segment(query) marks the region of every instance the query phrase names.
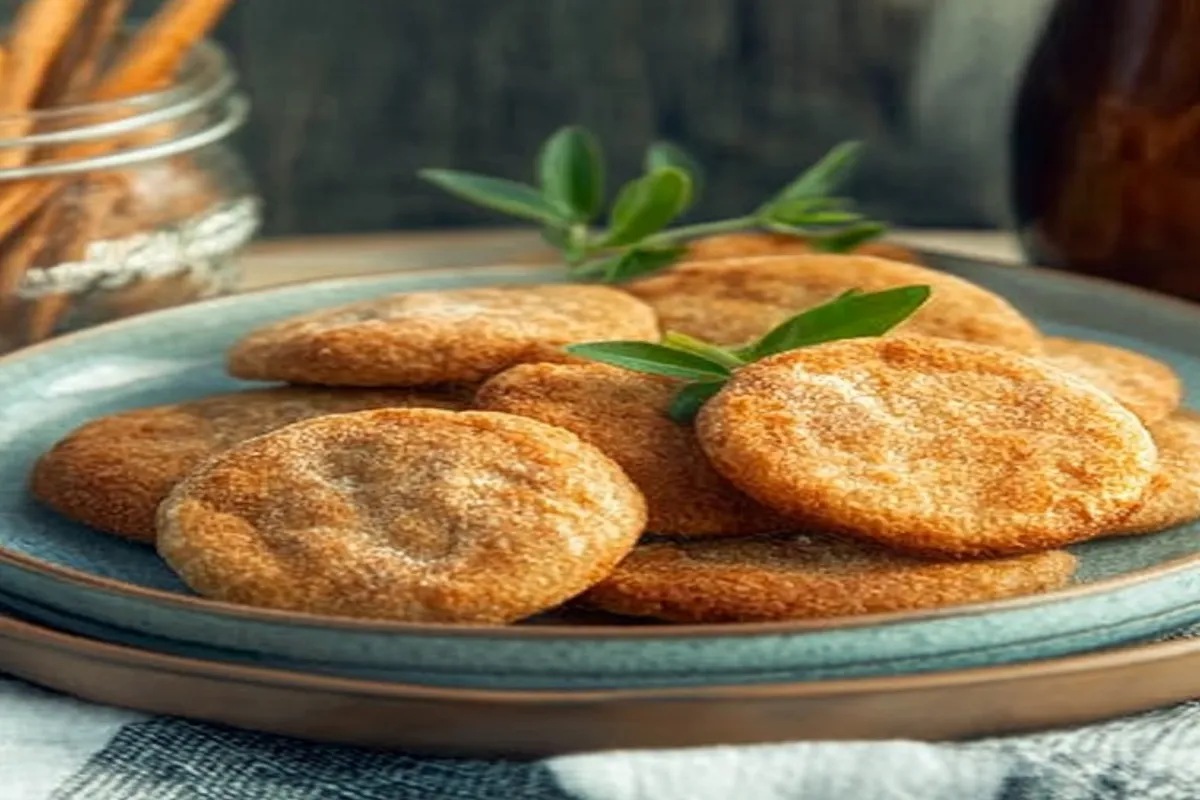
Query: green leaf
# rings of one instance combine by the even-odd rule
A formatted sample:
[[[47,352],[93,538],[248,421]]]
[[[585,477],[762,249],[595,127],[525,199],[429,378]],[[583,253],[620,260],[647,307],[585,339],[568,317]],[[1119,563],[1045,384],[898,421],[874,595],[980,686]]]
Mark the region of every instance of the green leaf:
[[[872,293],[844,293],[834,300],[806,311],[782,323],[745,350],[753,361],[781,352],[831,341],[852,338],[880,336],[908,318],[927,300],[931,293],[929,286],[909,286]]]
[[[581,280],[594,280],[607,281],[607,276],[615,270],[623,255],[616,255],[601,259],[594,259],[573,265],[569,272],[570,277]]]
[[[606,270],[604,280],[608,283],[622,283],[657,271],[675,262],[687,249],[681,246],[649,249],[634,248],[613,259]]]
[[[679,332],[667,331],[663,337],[661,343],[666,346],[680,351],[693,353],[716,363],[720,363],[732,370],[744,365],[746,361],[733,352]]]
[[[538,175],[543,194],[552,202],[570,210],[575,221],[586,222],[595,218],[603,208],[604,186],[604,168],[600,146],[593,135],[578,126],[567,126],[556,131],[544,144],[538,158]]]
[[[814,236],[810,239],[810,244],[814,250],[830,253],[843,253],[852,251],[864,243],[882,236],[887,230],[887,226],[877,222],[865,222],[829,234]]]
[[[734,355],[746,363],[756,360],[761,357],[756,350],[759,342],[755,341],[741,347],[735,348],[732,351]],[[864,294],[859,288],[851,288],[838,295],[832,302],[836,302],[854,296]]]
[[[553,226],[544,226],[541,231],[541,237],[548,244],[560,252],[568,265],[577,266],[586,256],[585,252],[587,233],[586,227],[581,222],[568,228]]]
[[[726,367],[694,354],[680,351],[654,343],[635,341],[614,341],[568,345],[564,350],[573,355],[639,372],[654,374],[687,380],[707,381],[726,378],[730,373]]]
[[[863,148],[860,142],[851,141],[840,144],[831,149],[818,163],[812,166],[776,195],[775,201],[826,196],[830,194],[847,179],[859,160]]]
[[[793,209],[798,213],[806,211],[816,212],[827,211],[850,211],[853,205],[852,201],[846,198],[838,197],[815,196],[779,200],[773,207],[785,205]]]
[[[622,253],[582,264],[570,271],[573,278],[597,279],[610,284],[622,283],[659,270],[674,262],[684,253],[686,248],[679,246],[648,249],[634,248]]]
[[[766,218],[770,221],[792,226],[821,225],[842,225],[863,220],[862,215],[851,211],[819,207],[826,204],[814,203],[812,199],[802,198],[794,200],[786,200],[771,207],[766,211]]]
[[[675,421],[684,424],[692,422],[701,407],[721,390],[726,383],[722,381],[692,382],[681,388],[672,400],[668,412],[669,416]]]
[[[664,141],[659,141],[651,144],[647,150],[644,161],[644,169],[647,173],[667,167],[674,167],[684,172],[691,179],[693,200],[702,193],[704,175],[702,167],[686,150],[670,142]]]
[[[570,216],[557,206],[549,201],[535,188],[522,183],[460,171],[435,169],[426,169],[419,172],[419,177],[454,195],[479,205],[501,211],[511,215],[553,225],[564,226],[570,223]]]
[[[620,191],[613,209],[609,231],[604,240],[605,246],[619,246],[637,242],[662,229],[685,210],[691,199],[691,181],[686,173],[675,167],[661,168],[628,183]]]
[[[802,224],[820,226],[843,225],[859,222],[864,219],[863,215],[854,212],[836,211],[819,211],[811,213],[802,219]]]

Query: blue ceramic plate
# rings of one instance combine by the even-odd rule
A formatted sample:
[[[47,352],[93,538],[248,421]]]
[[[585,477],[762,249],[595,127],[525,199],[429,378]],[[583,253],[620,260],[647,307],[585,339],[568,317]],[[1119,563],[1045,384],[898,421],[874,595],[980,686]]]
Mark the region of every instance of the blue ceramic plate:
[[[193,597],[149,549],[102,535],[66,521],[35,504],[24,489],[31,464],[55,440],[85,420],[114,411],[231,390],[241,385],[223,374],[223,351],[241,334],[264,321],[336,303],[402,290],[558,280],[558,272],[544,268],[492,267],[321,282],[208,302],[140,317],[52,342],[0,360],[0,587],[5,603],[36,620],[79,634],[168,653],[351,677],[456,686],[548,689],[733,684],[911,673],[1044,658],[1152,637],[1200,619],[1200,528],[1187,527],[1148,537],[1093,542],[1075,548],[1082,561],[1078,586],[1038,596],[934,611],[811,622],[709,626],[522,626],[503,628],[354,621],[237,607]],[[1173,363],[1193,391],[1200,387],[1200,311],[1190,305],[1111,285],[1041,271],[928,255],[929,262],[1002,292],[1049,331],[1131,346]]]

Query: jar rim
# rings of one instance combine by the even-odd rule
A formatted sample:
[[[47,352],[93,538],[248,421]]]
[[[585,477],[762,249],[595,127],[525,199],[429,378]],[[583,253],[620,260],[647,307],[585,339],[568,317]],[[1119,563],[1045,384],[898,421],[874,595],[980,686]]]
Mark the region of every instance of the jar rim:
[[[0,169],[0,182],[117,169],[195,150],[225,138],[243,125],[249,114],[249,100],[236,91],[237,75],[224,49],[209,39],[196,44],[175,81],[164,89],[103,102],[43,109],[16,117],[34,123],[25,127],[30,132],[0,140],[0,151],[37,149],[50,157]],[[0,117],[0,131],[4,122],[15,117]]]
[[[178,77],[166,88],[129,95],[111,100],[67,104],[15,114],[0,114],[0,125],[15,120],[30,120],[35,126],[75,116],[97,116],[116,112],[160,109],[184,102],[203,92],[214,83],[228,84],[230,89],[237,83],[237,75],[224,48],[209,38],[196,43],[184,63]],[[24,139],[12,139],[13,144]]]

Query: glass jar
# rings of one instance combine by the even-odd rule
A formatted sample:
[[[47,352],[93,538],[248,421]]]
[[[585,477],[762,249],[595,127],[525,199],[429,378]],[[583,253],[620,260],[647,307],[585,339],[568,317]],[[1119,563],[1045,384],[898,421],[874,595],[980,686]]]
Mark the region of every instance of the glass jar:
[[[61,332],[229,292],[237,282],[235,255],[252,239],[261,222],[260,203],[247,171],[227,140],[248,118],[249,100],[237,91],[237,78],[223,50],[208,42],[197,47],[174,84],[156,92],[105,103],[40,110],[21,120],[0,118],[0,130],[28,130],[26,135],[0,140],[0,152],[19,150],[21,166],[0,168],[0,352],[31,344]]]
[[[1017,100],[1013,158],[1014,209],[1025,250],[1033,262],[1128,282],[1200,301],[1200,4],[1191,0],[1058,0],[1028,64]]]

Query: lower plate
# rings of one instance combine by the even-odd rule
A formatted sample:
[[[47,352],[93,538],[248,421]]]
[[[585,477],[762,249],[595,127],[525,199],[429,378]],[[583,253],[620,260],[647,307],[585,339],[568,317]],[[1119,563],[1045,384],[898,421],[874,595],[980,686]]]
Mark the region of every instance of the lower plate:
[[[887,678],[728,687],[550,692],[468,690],[340,679],[170,656],[64,634],[0,613],[0,671],[94,702],[318,741],[443,754],[529,757],[608,749],[678,747],[798,740],[897,739],[946,740],[1090,723],[1200,696],[1200,639],[1169,642],[1021,665]]]

